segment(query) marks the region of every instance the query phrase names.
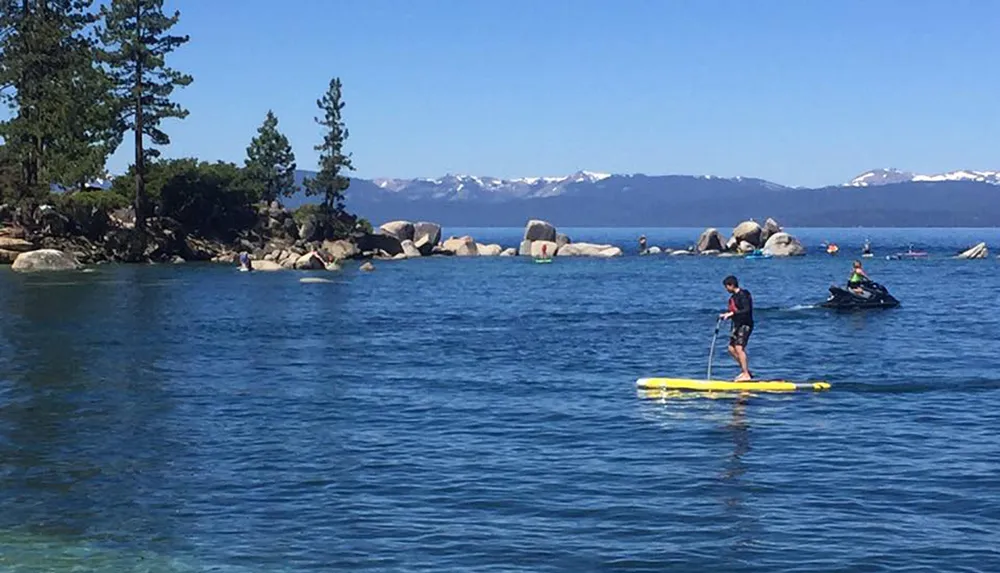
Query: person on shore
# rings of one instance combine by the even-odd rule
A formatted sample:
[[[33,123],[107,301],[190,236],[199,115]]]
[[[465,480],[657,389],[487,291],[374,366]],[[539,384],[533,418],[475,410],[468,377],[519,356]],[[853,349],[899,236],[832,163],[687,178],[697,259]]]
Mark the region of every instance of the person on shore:
[[[864,270],[860,261],[856,260],[853,263],[852,272],[848,281],[848,287],[853,291],[859,294],[863,293],[862,285],[867,282],[870,282],[871,280]]]
[[[241,252],[239,258],[241,268],[247,271],[253,271],[252,263],[248,253],[246,252]]]
[[[746,347],[754,327],[752,295],[748,290],[739,286],[738,280],[735,276],[729,275],[723,281],[724,288],[731,294],[728,304],[728,311],[718,316],[722,320],[732,320],[732,331],[729,343],[728,351],[741,368],[740,374],[736,377],[735,381],[748,381],[754,378],[749,368]]]

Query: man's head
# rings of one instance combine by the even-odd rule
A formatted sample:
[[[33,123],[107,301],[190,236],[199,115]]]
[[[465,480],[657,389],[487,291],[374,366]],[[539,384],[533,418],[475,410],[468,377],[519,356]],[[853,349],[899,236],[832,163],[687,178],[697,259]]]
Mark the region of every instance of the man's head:
[[[862,268],[862,264],[860,261],[856,260],[853,263],[853,267],[854,269],[858,269]]]
[[[734,276],[730,275],[723,280],[723,284],[726,289],[729,293],[734,293],[739,291],[739,284],[737,278]]]

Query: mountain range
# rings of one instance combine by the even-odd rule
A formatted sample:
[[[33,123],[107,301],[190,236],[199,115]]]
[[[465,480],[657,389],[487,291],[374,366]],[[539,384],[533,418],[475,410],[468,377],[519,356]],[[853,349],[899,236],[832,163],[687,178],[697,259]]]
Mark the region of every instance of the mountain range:
[[[892,169],[877,169],[862,174],[843,184],[817,188],[790,187],[757,178],[674,175],[616,174],[582,171],[566,176],[506,179],[478,176],[449,174],[438,178],[391,179],[353,179],[347,194],[347,208],[376,223],[398,219],[435,221],[448,226],[520,226],[530,218],[543,218],[562,226],[712,226],[727,227],[743,219],[773,217],[790,227],[1000,227],[1000,171],[960,171],[924,176]],[[292,208],[310,200],[300,193],[285,202]],[[313,173],[302,171],[296,174],[299,183]]]
[[[1000,171],[957,171],[927,175],[887,168],[868,171],[842,184],[816,188],[791,187],[756,178],[677,175],[616,174],[581,171],[567,176],[525,177],[512,179],[450,174],[438,178],[374,179],[353,178],[347,193],[347,208],[377,224],[396,219],[435,221],[447,226],[522,226],[527,219],[542,218],[561,226],[654,227],[728,227],[744,219],[773,217],[788,227],[1000,227]],[[316,200],[300,191],[284,202],[291,208]],[[301,190],[303,180],[315,173],[298,170],[295,179]],[[107,188],[110,177],[94,183]]]

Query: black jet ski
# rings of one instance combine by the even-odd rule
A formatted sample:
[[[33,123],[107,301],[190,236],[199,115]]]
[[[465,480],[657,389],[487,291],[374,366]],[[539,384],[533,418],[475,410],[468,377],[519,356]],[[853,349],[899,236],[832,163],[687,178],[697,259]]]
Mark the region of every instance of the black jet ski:
[[[830,286],[830,296],[821,306],[826,308],[843,309],[847,310],[856,309],[891,308],[899,306],[900,302],[888,292],[884,286],[873,282],[864,282],[859,285],[862,292],[858,293],[851,289],[837,286]]]

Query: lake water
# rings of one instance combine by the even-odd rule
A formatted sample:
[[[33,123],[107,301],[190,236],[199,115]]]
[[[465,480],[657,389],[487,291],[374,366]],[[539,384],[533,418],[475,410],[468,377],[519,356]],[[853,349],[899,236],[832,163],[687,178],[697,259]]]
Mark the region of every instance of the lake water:
[[[333,282],[302,285],[303,273],[242,273],[220,266],[109,266],[71,275],[0,275],[0,571],[298,572],[303,571],[636,571],[999,571],[1000,556],[1000,260],[958,261],[943,257],[983,239],[1000,248],[1000,231],[992,230],[829,230],[796,230],[814,253],[824,239],[840,243],[843,255],[764,260],[627,256],[611,260],[559,259],[547,266],[522,259],[431,259],[377,264],[376,272],[309,273]],[[748,349],[754,371],[772,377],[829,380],[830,392],[730,397],[645,398],[636,394],[635,379],[649,375],[703,377],[715,318],[727,301],[720,279],[734,273],[755,296],[757,326]],[[850,256],[868,235],[879,255],[913,246],[941,255],[920,261],[866,260],[869,273],[904,303],[890,311],[839,314],[812,307],[848,275]],[[644,231],[652,244],[681,247],[697,238],[698,230],[579,230],[573,238],[630,244]],[[517,244],[519,230],[473,230],[480,240]],[[715,374],[736,375],[720,344]]]

